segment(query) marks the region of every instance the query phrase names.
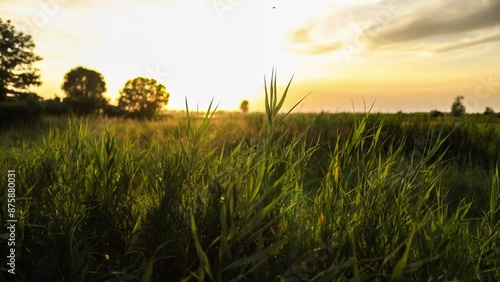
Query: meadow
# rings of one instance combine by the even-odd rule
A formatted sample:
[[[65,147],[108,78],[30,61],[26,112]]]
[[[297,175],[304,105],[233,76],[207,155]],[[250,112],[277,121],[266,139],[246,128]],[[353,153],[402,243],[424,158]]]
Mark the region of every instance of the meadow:
[[[439,281],[500,281],[500,183],[498,166],[500,162],[500,118],[478,115],[431,117],[427,114],[278,113],[282,104],[271,87],[266,113],[218,113],[210,109],[203,113],[187,111],[156,121],[140,121],[102,118],[45,117],[37,123],[3,128],[1,134],[0,187],[2,234],[6,234],[7,200],[7,170],[16,170],[17,251],[16,276],[1,271],[1,278],[20,281]],[[8,260],[2,255],[2,270]]]

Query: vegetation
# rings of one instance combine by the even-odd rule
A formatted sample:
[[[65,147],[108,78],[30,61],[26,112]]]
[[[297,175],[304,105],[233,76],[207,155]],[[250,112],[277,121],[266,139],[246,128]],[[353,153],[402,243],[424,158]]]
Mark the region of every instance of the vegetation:
[[[71,112],[78,114],[88,114],[97,113],[104,110],[107,105],[107,100],[102,96],[106,91],[106,85],[102,74],[94,70],[87,69],[83,67],[76,67],[67,73],[64,78],[62,89],[65,92],[67,96],[64,101],[68,106]]]
[[[287,91],[279,98],[274,75],[266,92],[266,114],[229,115],[222,119],[214,119],[214,110],[210,108],[202,115],[186,110],[187,116],[164,122],[137,121],[89,120],[72,119],[64,126],[64,118],[52,118],[39,125],[39,136],[33,136],[35,130],[5,132],[11,149],[2,151],[0,166],[2,171],[16,169],[18,224],[18,263],[16,267],[18,280],[121,281],[260,281],[353,281],[394,280],[426,281],[463,280],[497,281],[500,277],[500,183],[499,174],[500,134],[498,121],[480,122],[482,115],[436,121],[427,115],[335,114],[278,114]],[[0,195],[7,195],[5,178],[1,178]],[[3,221],[7,211],[4,204],[1,212]]]
[[[495,113],[495,111],[490,107],[486,107],[484,113],[484,115],[494,115]]]
[[[248,100],[243,100],[240,105],[240,109],[243,113],[247,113],[249,110],[249,104]]]
[[[18,122],[30,122],[40,117],[42,113],[42,107],[40,103],[40,97],[29,91],[29,86],[36,86],[41,84],[40,77],[37,70],[33,65],[36,62],[43,59],[32,52],[35,47],[31,36],[17,31],[9,20],[3,21],[0,17],[0,128],[7,124]]]
[[[108,105],[102,94],[107,90],[101,73],[79,67],[66,74],[63,87],[68,97],[62,101],[58,98],[41,103],[38,95],[20,94],[13,100],[0,102],[0,120],[8,122],[0,129],[0,171],[15,170],[16,189],[16,277],[0,271],[0,280],[35,281],[438,281],[458,280],[500,281],[500,121],[493,115],[466,115],[461,96],[452,105],[453,118],[434,110],[430,114],[306,114],[280,113],[292,79],[280,97],[274,69],[269,84],[265,81],[265,114],[225,114],[224,118],[215,118],[215,110],[210,106],[206,113],[192,113],[186,104],[186,116],[162,121],[149,121],[168,101],[169,95],[164,86],[151,79],[140,77],[127,82],[122,90],[118,107]],[[15,33],[10,25],[1,22],[3,47],[16,37],[32,48],[30,37]],[[2,204],[0,240],[7,240],[10,235],[7,226],[8,205]],[[37,76],[33,74],[22,86],[0,80],[3,92],[36,84]],[[6,204],[8,192],[7,177],[0,177],[0,200]],[[118,116],[125,114],[141,120],[110,119],[96,113]],[[78,114],[96,114],[84,118],[63,116],[69,109]],[[36,61],[36,56],[18,50],[19,54]],[[3,61],[10,53],[11,47],[1,51]],[[241,111],[248,111],[248,101],[243,101]],[[0,263],[5,266],[8,258],[2,256]],[[54,116],[42,116],[42,110]]]
[[[52,99],[47,99],[43,101],[42,102],[43,107],[45,115],[56,116],[67,115],[69,112],[69,108],[67,103],[63,103],[63,99],[60,99],[62,98],[56,96]]]
[[[434,118],[441,117],[444,115],[443,113],[437,110],[433,110],[430,112],[430,116]]]
[[[15,101],[11,100],[4,101],[0,102],[0,129],[8,125],[26,123],[32,122],[36,120],[42,116],[43,112],[43,108],[40,97],[34,94],[20,94]]]
[[[168,103],[169,95],[166,90],[165,86],[153,79],[141,77],[138,77],[134,79],[127,81],[124,87],[120,92],[120,96],[118,104],[118,107],[125,110],[130,117],[141,119],[152,119],[156,113],[157,113]]]
[[[466,109],[462,102],[464,98],[463,96],[457,96],[451,107],[451,111],[452,115],[457,117],[462,115],[465,114]]]
[[[6,100],[8,94],[14,95],[25,94],[29,93],[28,88],[31,86],[36,86],[41,84],[40,77],[37,70],[33,65],[36,62],[43,59],[32,52],[35,47],[31,36],[15,30],[10,21],[3,21],[0,17],[0,101]]]

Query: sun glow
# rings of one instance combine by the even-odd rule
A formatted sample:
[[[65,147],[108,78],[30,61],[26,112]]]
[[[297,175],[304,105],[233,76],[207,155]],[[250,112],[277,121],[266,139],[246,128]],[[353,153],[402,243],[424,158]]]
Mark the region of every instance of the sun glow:
[[[483,29],[467,26],[467,21],[461,20],[461,14],[444,13],[453,26],[437,26],[432,30],[423,30],[415,23],[427,21],[429,8],[442,9],[447,7],[429,0],[416,3],[397,2],[396,6],[381,0],[333,1],[321,0],[309,2],[303,0],[211,1],[204,0],[184,1],[177,0],[117,1],[44,1],[32,6],[34,0],[21,0],[0,6],[0,13],[11,16],[13,21],[21,30],[31,33],[37,46],[36,52],[45,59],[36,65],[41,69],[43,85],[34,90],[44,97],[64,96],[60,88],[65,73],[77,65],[97,70],[104,75],[108,88],[106,95],[115,101],[126,81],[141,76],[153,78],[165,85],[170,94],[169,109],[184,109],[186,97],[194,107],[206,108],[212,99],[222,110],[237,110],[241,100],[250,100],[250,110],[263,110],[263,77],[270,74],[272,67],[278,68],[278,82],[286,83],[291,76],[295,75],[289,101],[296,101],[312,90],[303,107],[308,110],[350,110],[352,100],[361,94],[371,97],[382,97],[376,102],[379,110],[420,109],[430,106],[420,95],[434,96],[436,107],[443,111],[459,90],[473,98],[478,76],[494,76],[497,82],[500,57],[495,56],[500,36],[491,26],[500,23],[494,18],[488,19],[488,5],[496,8],[494,0],[480,4],[466,4],[477,6],[463,17],[483,25]],[[500,99],[491,99],[494,95],[475,104],[477,112],[487,104],[500,109]],[[419,93],[417,89],[429,89],[428,93]],[[442,24],[429,21],[429,26]],[[443,32],[451,29],[452,35]],[[448,82],[462,80],[458,84]]]

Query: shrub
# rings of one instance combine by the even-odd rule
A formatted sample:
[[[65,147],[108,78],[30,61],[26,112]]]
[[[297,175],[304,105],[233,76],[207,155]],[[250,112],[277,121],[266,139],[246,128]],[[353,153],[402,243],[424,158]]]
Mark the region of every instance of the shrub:
[[[4,126],[10,124],[20,122],[30,122],[35,120],[39,118],[43,112],[43,108],[36,95],[31,94],[27,94],[18,98],[7,101],[0,102],[0,126]]]
[[[433,118],[435,118],[440,117],[444,115],[443,113],[437,110],[433,110],[430,112],[430,116]]]
[[[122,108],[117,106],[107,105],[107,107],[105,109],[105,115],[108,117],[127,117],[128,112]]]
[[[68,113],[69,109],[67,104],[63,103],[59,97],[56,97],[56,98],[48,100],[43,101],[42,104],[44,109],[44,113],[50,115],[59,116]]]
[[[96,109],[96,103],[97,105],[100,101],[96,98],[90,97],[66,97],[68,98],[64,98],[63,102],[70,112],[77,115],[88,115],[98,113],[100,112],[100,109]]]

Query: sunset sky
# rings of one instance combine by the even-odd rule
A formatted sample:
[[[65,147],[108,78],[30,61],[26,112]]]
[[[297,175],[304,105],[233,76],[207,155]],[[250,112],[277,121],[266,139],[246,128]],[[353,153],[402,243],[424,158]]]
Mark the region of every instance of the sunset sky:
[[[463,95],[467,112],[483,112],[487,105],[500,112],[500,0],[424,0],[418,1],[338,0],[142,0],[0,0],[0,17],[13,23],[18,30],[32,34],[36,47],[35,52],[44,58],[38,65],[41,71],[43,85],[33,90],[45,98],[63,95],[61,86],[65,73],[79,65],[102,72],[107,84],[107,97],[115,98],[127,80],[140,76],[155,78],[165,85],[170,95],[169,109],[183,108],[185,96],[192,107],[205,108],[212,97],[220,109],[236,110],[243,99],[250,100],[250,110],[263,110],[263,78],[270,75],[273,65],[278,69],[278,82],[285,84],[294,73],[289,104],[297,101],[310,92],[299,111],[352,111],[353,104],[357,112],[363,110],[363,100],[377,112],[449,110],[455,96]]]

